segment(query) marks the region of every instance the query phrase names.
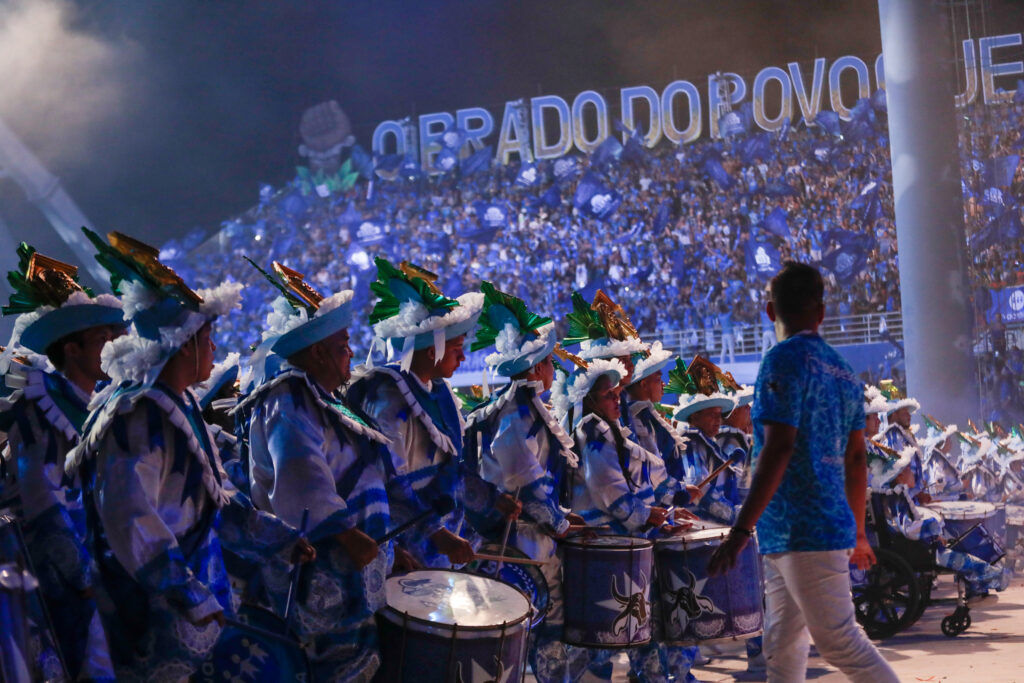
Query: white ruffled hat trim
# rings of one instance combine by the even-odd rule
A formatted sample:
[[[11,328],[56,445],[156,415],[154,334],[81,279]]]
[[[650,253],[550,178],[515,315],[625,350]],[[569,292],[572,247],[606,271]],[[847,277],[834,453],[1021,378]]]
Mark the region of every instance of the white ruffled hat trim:
[[[664,349],[661,341],[655,341],[650,346],[649,355],[636,362],[630,384],[635,384],[654,372],[655,369],[662,367],[676,355],[668,349]]]
[[[883,460],[879,458],[872,459],[869,467],[872,483],[876,486],[884,486],[902,472],[911,462],[917,449],[912,446],[906,446],[899,454],[899,459],[894,463],[890,460]]]
[[[272,302],[272,309],[266,318],[266,328],[262,334],[262,340],[265,341],[273,337],[278,337],[297,328],[310,321],[306,308],[295,309],[284,296],[279,296]],[[354,290],[342,290],[322,300],[312,318],[315,319],[332,312],[352,300],[354,296]]]
[[[864,396],[866,401],[864,405],[865,414],[872,414],[885,413],[890,410],[888,401],[877,387],[870,385],[865,388]]]
[[[645,343],[638,337],[633,337],[623,340],[611,340],[607,343],[594,344],[596,340],[584,340],[581,344],[580,357],[585,360],[615,358],[649,350],[649,345]]]
[[[891,413],[904,408],[910,408],[912,413],[920,410],[920,404],[916,399],[908,397],[894,401],[888,403],[887,412]]]
[[[486,356],[485,361],[487,365],[494,367],[508,361],[514,361],[520,358],[529,356],[540,351],[548,346],[551,335],[554,331],[554,325],[550,323],[539,328],[537,336],[524,334],[511,323],[506,323],[504,329],[499,332],[495,340],[495,347],[496,351]]]
[[[375,336],[382,339],[415,337],[421,334],[428,333],[460,323],[479,313],[483,306],[484,294],[477,292],[469,292],[455,299],[460,304],[443,315],[430,316],[429,311],[422,303],[410,301],[402,303],[398,314],[377,323],[373,328]]]
[[[940,444],[953,435],[959,430],[956,424],[950,424],[941,432],[934,431],[933,429],[929,428],[926,436],[918,441],[923,451],[933,446]]]
[[[581,369],[572,376],[567,388],[567,399],[570,405],[580,404],[596,382],[601,376],[612,372],[617,373],[620,379],[625,376],[626,372],[625,366],[618,359],[612,358],[610,359],[596,359],[590,362],[585,370]]]

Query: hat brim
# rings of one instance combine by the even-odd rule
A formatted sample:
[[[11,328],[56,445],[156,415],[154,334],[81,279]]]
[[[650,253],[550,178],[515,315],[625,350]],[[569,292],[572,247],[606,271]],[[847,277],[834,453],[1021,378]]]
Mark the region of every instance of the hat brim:
[[[706,396],[680,405],[675,412],[673,416],[675,420],[684,420],[695,412],[710,408],[719,408],[724,411],[728,409],[731,410],[735,403],[732,399],[725,397],[711,397]]]
[[[97,304],[82,304],[65,306],[46,313],[30,325],[23,331],[19,340],[20,344],[34,352],[43,354],[51,344],[68,335],[94,327],[109,325],[123,328],[127,326],[121,309]]]
[[[287,359],[296,353],[350,326],[352,317],[351,305],[345,304],[321,316],[313,318],[307,322],[281,335],[274,343],[271,348],[273,352]]]

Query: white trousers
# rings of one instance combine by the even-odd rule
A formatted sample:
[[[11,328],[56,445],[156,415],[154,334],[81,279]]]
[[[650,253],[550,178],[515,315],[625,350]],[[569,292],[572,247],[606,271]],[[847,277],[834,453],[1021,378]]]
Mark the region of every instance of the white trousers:
[[[856,683],[899,683],[897,677],[856,621],[851,593],[848,564],[849,550],[781,553],[766,555],[764,561],[766,600],[764,651],[766,657],[768,683],[803,683],[805,679],[810,636],[822,657]]]

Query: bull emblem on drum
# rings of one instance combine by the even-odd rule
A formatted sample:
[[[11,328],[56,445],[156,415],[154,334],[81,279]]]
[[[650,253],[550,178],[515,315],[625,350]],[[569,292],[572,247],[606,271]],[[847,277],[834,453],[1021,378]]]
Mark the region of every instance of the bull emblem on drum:
[[[613,634],[618,635],[627,629],[630,619],[634,619],[638,625],[643,624],[647,621],[647,615],[648,605],[644,595],[645,586],[638,586],[639,590],[626,596],[618,588],[617,579],[613,574],[611,584],[612,596],[621,608],[613,623]]]
[[[683,567],[684,584],[676,591],[665,589],[664,594],[664,599],[668,607],[672,610],[674,619],[678,619],[679,610],[684,612],[690,620],[698,618],[702,613],[712,613],[715,609],[713,601],[708,597],[700,594],[695,590],[696,584],[696,579],[693,573]]]
[[[511,674],[513,670],[506,671],[503,663],[497,656],[493,657],[496,664],[496,671],[494,677],[486,679],[478,678],[478,676],[487,676],[490,674],[486,670],[475,661],[473,661],[473,670],[468,681],[466,681],[463,675],[462,662],[457,663],[457,671],[455,679],[455,683],[506,683],[507,676]]]

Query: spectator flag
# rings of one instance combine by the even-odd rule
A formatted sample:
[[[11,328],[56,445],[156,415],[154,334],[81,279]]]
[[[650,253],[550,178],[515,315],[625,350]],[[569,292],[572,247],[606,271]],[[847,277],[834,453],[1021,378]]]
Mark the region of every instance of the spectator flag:
[[[672,219],[672,200],[666,199],[661,202],[654,220],[654,231],[655,235],[660,235],[665,228],[669,225]]]
[[[867,252],[862,244],[856,240],[844,246],[840,246],[827,254],[822,260],[821,265],[835,276],[837,283],[843,286],[851,285],[854,279],[867,266]]]
[[[443,147],[435,159],[434,168],[443,172],[448,172],[454,169],[458,164],[458,159],[457,152],[445,147]]]
[[[492,202],[478,201],[473,204],[477,217],[477,226],[473,229],[471,222],[459,235],[465,239],[475,242],[485,244],[492,242],[496,234],[508,225],[509,219],[509,208],[507,204],[500,202]]]
[[[791,121],[790,117],[785,117],[782,124],[777,133],[777,138],[780,143],[786,140],[791,129]]]
[[[1001,242],[1009,242],[1019,238],[1023,233],[1019,213],[1019,208],[1014,205],[1005,210],[968,239],[968,245],[975,254],[984,251]]]
[[[600,220],[606,220],[617,210],[622,200],[620,193],[604,185],[600,179],[593,172],[587,172],[578,184],[573,200],[573,205],[578,211],[586,216]]]
[[[551,209],[556,209],[561,206],[562,199],[558,184],[554,182],[541,197],[541,203]]]
[[[487,145],[478,150],[462,161],[461,169],[463,176],[471,176],[490,168],[491,163],[493,156],[493,149],[491,145]]]
[[[724,114],[719,118],[718,125],[720,135],[725,138],[741,135],[745,132],[743,126],[739,113],[735,111],[731,111]]]
[[[423,172],[420,164],[412,155],[407,155],[400,169],[400,173],[403,178],[407,180],[415,180],[423,176]]]
[[[768,241],[751,239],[745,244],[745,263],[747,275],[753,275],[765,283],[781,270],[781,256],[777,248]]]
[[[842,137],[839,115],[835,111],[823,110],[818,112],[813,122],[834,137]]]
[[[540,178],[539,170],[534,162],[522,162],[514,183],[517,186],[527,188],[536,185]]]
[[[771,145],[771,133],[763,132],[745,139],[739,144],[739,153],[742,160],[747,164],[751,164],[756,160],[770,160],[774,158],[774,152]]]
[[[617,163],[623,152],[623,146],[618,139],[610,135],[596,147],[591,156],[591,165],[598,168]]]
[[[401,168],[404,157],[398,154],[388,154],[378,158],[374,171],[379,178],[386,180],[392,180],[396,179]]]
[[[371,157],[359,144],[355,144],[351,147],[349,157],[352,163],[352,168],[358,172],[365,180],[372,180],[374,176],[374,165]]]
[[[871,104],[876,112],[887,112],[887,103],[885,90],[881,89],[877,89],[871,96]]]
[[[715,155],[711,154],[705,158],[702,165],[704,173],[722,189],[730,189],[735,185],[736,181],[727,173],[719,159]]]
[[[356,242],[363,245],[381,244],[385,242],[388,236],[381,221],[377,219],[367,219],[359,223],[354,236]]]
[[[553,168],[553,173],[556,181],[561,182],[573,178],[579,173],[580,168],[575,156],[565,156],[555,160]]]
[[[788,225],[788,216],[785,210],[780,207],[776,207],[765,219],[762,226],[769,232],[780,237],[785,238],[790,237],[790,229]]]
[[[345,212],[338,218],[338,223],[341,225],[352,225],[362,221],[362,214],[356,207],[354,201],[350,201],[346,208]]]
[[[1009,155],[992,159],[985,164],[985,181],[989,186],[1000,187],[1007,187],[1011,185],[1020,159],[1020,155]]]

